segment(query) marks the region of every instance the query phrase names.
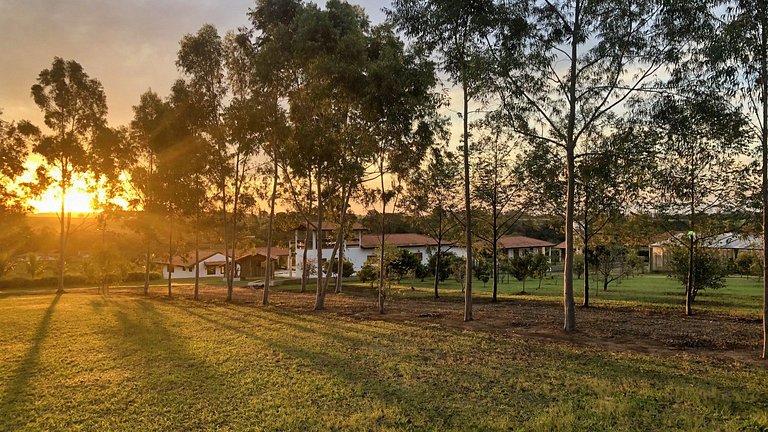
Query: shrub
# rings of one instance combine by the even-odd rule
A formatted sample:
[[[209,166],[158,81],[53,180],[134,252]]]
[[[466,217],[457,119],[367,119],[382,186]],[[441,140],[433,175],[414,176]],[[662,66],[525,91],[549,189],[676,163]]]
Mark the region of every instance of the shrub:
[[[370,264],[364,264],[361,268],[357,273],[358,278],[361,282],[365,282],[372,281],[376,280],[378,276],[378,268]]]
[[[354,272],[354,266],[349,260],[345,259],[343,264],[342,273],[342,277],[346,278],[351,276]],[[325,263],[324,268],[324,272],[327,274],[336,274],[338,264],[338,260],[334,258],[333,260]],[[328,269],[330,265],[330,270]]]
[[[691,300],[693,301],[700,290],[711,289],[717,289],[725,287],[725,278],[727,275],[727,268],[719,254],[714,250],[703,248],[696,248],[694,251],[694,281],[693,289],[691,293]],[[679,280],[685,288],[688,282],[689,258],[689,253],[687,248],[676,248],[672,251],[671,260],[671,271],[670,276]]]
[[[440,282],[444,281],[450,277],[453,273],[452,264],[455,260],[460,260],[455,253],[447,251],[443,251],[440,253],[441,261],[441,266],[438,278]],[[427,266],[429,274],[434,276],[436,272],[437,258],[437,254],[432,254],[429,258]]]

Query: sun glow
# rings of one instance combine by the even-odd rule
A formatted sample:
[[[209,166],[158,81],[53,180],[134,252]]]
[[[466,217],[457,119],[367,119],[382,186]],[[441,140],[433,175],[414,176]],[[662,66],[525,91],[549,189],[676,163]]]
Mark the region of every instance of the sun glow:
[[[85,177],[78,176],[74,179],[72,187],[67,191],[64,201],[66,213],[97,213],[102,211],[96,203],[105,201],[105,193],[102,191],[90,191]],[[37,197],[28,199],[28,203],[35,213],[56,213],[61,212],[61,192],[55,183]],[[35,161],[31,161],[27,163],[27,171],[20,181],[25,182],[33,181],[34,177],[33,173],[39,164]],[[124,209],[128,207],[128,202],[124,199],[119,198],[111,200],[111,202]]]

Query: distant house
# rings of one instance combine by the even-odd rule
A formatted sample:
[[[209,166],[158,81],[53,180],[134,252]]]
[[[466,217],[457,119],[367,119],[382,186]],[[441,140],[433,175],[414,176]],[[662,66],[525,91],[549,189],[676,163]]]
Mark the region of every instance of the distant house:
[[[244,279],[253,278],[260,278],[266,276],[266,261],[268,248],[263,247],[248,251],[243,253],[236,261],[240,269],[240,277]],[[271,257],[273,264],[271,267],[271,273],[273,277],[276,269],[287,269],[290,265],[290,249],[273,247],[271,251]]]
[[[168,279],[169,273],[171,279],[190,278],[195,277],[195,267],[199,268],[199,275],[204,278],[213,277],[224,277],[226,260],[223,253],[215,251],[199,251],[200,260],[196,263],[194,251],[185,256],[174,256],[170,263],[166,260],[155,262],[161,265],[161,274],[164,279]]]
[[[731,233],[726,233],[703,241],[702,246],[718,250],[722,257],[729,260],[735,260],[739,254],[746,253],[754,253],[762,250],[762,241],[760,237],[756,236],[748,236]],[[685,233],[678,233],[664,240],[649,245],[649,263],[651,272],[665,272],[671,270],[671,249],[677,245],[683,246],[681,242],[687,241]]]
[[[295,256],[295,270],[300,273],[303,266],[303,256],[304,248],[307,247],[307,261],[313,265],[317,265],[317,253],[316,248],[318,237],[322,239],[323,264],[330,259],[336,242],[336,237],[335,233],[338,229],[338,225],[333,223],[324,223],[321,230],[322,235],[318,236],[315,224],[301,224],[295,231],[295,243],[296,247]],[[353,268],[357,271],[368,262],[376,257],[375,249],[380,245],[381,239],[379,234],[364,234],[365,228],[358,224],[354,224],[343,245],[344,249],[344,257],[353,264]],[[435,252],[437,241],[426,235],[411,233],[398,233],[385,235],[385,244],[408,250],[418,256],[422,263],[427,264],[430,254]],[[443,251],[450,250],[460,256],[467,256],[464,248],[452,247],[448,243],[443,246]],[[304,244],[304,239],[308,229],[310,234],[308,244]]]
[[[391,234],[385,234],[384,244],[407,250],[415,255],[424,265],[428,265],[429,256],[436,253],[438,242],[433,238],[426,235],[414,233],[395,233]],[[357,270],[367,263],[378,263],[378,257],[375,250],[381,245],[381,234],[371,234],[369,235],[363,235],[358,249],[352,249],[349,258]],[[457,256],[466,257],[466,249],[462,247],[456,247],[448,243],[444,243],[440,246],[443,252],[449,251],[455,253]]]
[[[337,240],[335,233],[338,229],[339,225],[335,223],[325,222],[318,231],[316,223],[301,223],[295,230],[295,268],[297,272],[301,272],[304,267],[303,257],[305,248],[307,253],[307,265],[317,266],[317,245],[321,241],[323,264],[329,260]],[[359,248],[363,233],[366,229],[362,225],[355,223],[347,234],[344,242],[345,252],[344,250],[345,257],[349,257],[348,253],[352,249]],[[304,241],[307,233],[309,233],[309,240],[306,245]]]
[[[499,245],[507,257],[512,258],[530,254],[542,254],[548,257],[552,258],[552,251],[556,244],[547,241],[524,236],[506,236],[499,239]]]

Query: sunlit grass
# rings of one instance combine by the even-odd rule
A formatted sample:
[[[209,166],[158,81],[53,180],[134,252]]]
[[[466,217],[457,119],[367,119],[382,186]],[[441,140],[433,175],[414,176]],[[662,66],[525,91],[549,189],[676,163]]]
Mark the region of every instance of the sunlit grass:
[[[716,364],[683,354],[671,357],[607,352],[567,344],[484,333],[453,330],[425,323],[355,320],[326,313],[297,314],[279,308],[118,295],[104,296],[87,293],[69,293],[59,297],[47,294],[3,296],[0,304],[0,430],[554,430],[757,430],[768,426],[768,370],[756,366]]]

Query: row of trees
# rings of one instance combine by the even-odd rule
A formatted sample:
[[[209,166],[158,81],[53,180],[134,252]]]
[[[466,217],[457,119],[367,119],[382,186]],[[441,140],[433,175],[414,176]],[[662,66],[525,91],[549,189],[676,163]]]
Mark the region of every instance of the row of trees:
[[[709,236],[744,226],[751,205],[764,208],[768,195],[766,127],[768,108],[765,0],[693,1],[682,4],[650,0],[590,1],[394,0],[386,23],[372,26],[362,8],[333,0],[323,8],[296,0],[259,0],[249,14],[251,26],[222,36],[210,25],[182,38],[177,63],[181,76],[165,99],[150,91],[141,97],[130,127],[107,128],[104,89],[75,62],[58,59],[40,74],[31,94],[45,115],[47,134],[25,123],[3,124],[18,147],[27,139],[46,162],[31,188],[40,192],[53,184],[64,196],[77,176],[84,176],[109,199],[129,187],[132,206],[145,214],[161,215],[167,225],[168,260],[173,256],[173,221],[185,218],[200,222],[215,213],[228,257],[235,256],[244,209],[260,197],[268,202],[272,221],[277,200],[291,205],[309,227],[320,228],[332,218],[345,228],[351,200],[380,207],[383,246],[386,211],[406,207],[435,221],[431,229],[438,242],[452,230],[463,229],[463,245],[474,246],[477,238],[490,245],[494,288],[498,281],[497,241],[524,212],[561,214],[565,225],[564,331],[575,329],[574,274],[574,238],[580,232],[587,257],[594,237],[614,219],[628,213],[653,211],[688,223],[689,236],[682,240],[691,260],[688,299],[695,288],[695,252]],[[438,145],[446,140],[447,119],[438,114],[447,101],[437,87],[442,76],[460,93],[462,132],[458,158]],[[464,320],[472,320],[473,247],[467,247]],[[60,214],[61,276],[69,222],[63,198]],[[322,310],[329,279],[318,272],[315,307]],[[379,265],[379,311],[384,311],[385,266]],[[147,263],[155,235],[146,227]],[[763,172],[762,195],[756,193],[755,172]],[[343,263],[343,250],[336,248],[329,261]],[[228,298],[232,297],[233,266],[228,266]],[[486,208],[487,222],[474,218],[477,207]],[[14,178],[14,168],[3,165],[3,176]],[[589,304],[588,278],[585,274],[585,305]],[[343,227],[336,235],[336,246],[345,235]],[[318,242],[317,259],[322,262],[322,242]],[[749,153],[756,142],[761,144],[759,153]],[[270,301],[267,282],[263,302]],[[463,202],[456,206],[457,187]]]

